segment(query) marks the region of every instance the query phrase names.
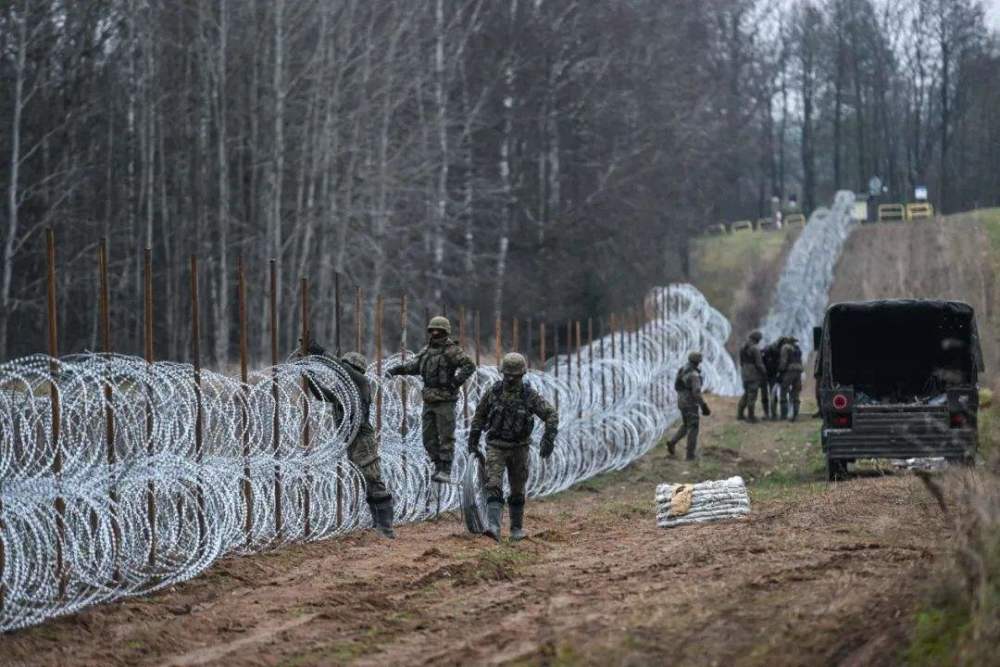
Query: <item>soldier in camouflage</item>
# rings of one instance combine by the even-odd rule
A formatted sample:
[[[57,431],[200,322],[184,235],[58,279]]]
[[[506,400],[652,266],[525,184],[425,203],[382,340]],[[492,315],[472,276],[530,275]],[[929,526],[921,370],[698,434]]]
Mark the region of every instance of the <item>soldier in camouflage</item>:
[[[424,383],[423,392],[422,434],[424,447],[435,466],[433,481],[443,483],[450,481],[455,439],[456,417],[456,405],[460,388],[476,371],[475,365],[458,343],[450,337],[452,324],[442,315],[431,318],[427,328],[429,336],[428,344],[416,355],[402,364],[387,371],[387,376],[406,375],[419,375]]]
[[[366,488],[366,499],[372,515],[375,529],[382,535],[389,538],[395,537],[392,525],[394,514],[393,498],[384,483],[381,470],[379,453],[374,431],[369,417],[373,394],[370,383],[366,375],[367,361],[364,356],[356,352],[345,353],[339,360],[326,356],[324,347],[313,344],[307,348],[306,353],[317,358],[326,364],[335,365],[347,373],[357,388],[359,399],[359,412],[362,417],[357,434],[347,448],[349,461],[362,473]],[[334,392],[321,384],[312,373],[306,372],[308,390],[318,400],[333,403],[334,417],[339,423],[344,417],[344,409]]]
[[[762,388],[762,404],[765,418],[772,420],[778,420],[778,406],[781,382],[779,368],[781,347],[785,342],[785,337],[780,337],[762,349],[762,357],[766,372],[765,380]]]
[[[485,430],[487,444],[486,463],[487,525],[485,533],[499,542],[501,534],[501,519],[503,504],[503,477],[506,470],[510,487],[508,502],[510,514],[510,539],[516,541],[524,538],[523,523],[526,485],[529,473],[529,443],[536,416],[544,422],[545,429],[541,439],[540,454],[543,459],[549,458],[554,448],[558,429],[558,414],[554,407],[523,379],[527,368],[525,357],[517,353],[510,353],[504,356],[501,365],[503,379],[494,383],[482,396],[472,419],[468,443],[469,452],[478,457],[480,436]]]
[[[765,380],[767,373],[759,346],[762,336],[761,332],[753,331],[740,350],[739,356],[744,392],[738,404],[738,420],[745,420],[751,423],[757,423],[755,411],[758,394],[762,384]]]
[[[781,379],[781,418],[785,420],[788,416],[789,405],[791,408],[791,421],[797,421],[800,409],[800,396],[802,388],[803,358],[802,352],[795,337],[787,337],[781,349],[779,368]]]
[[[675,457],[675,446],[687,435],[686,460],[695,460],[700,423],[699,409],[703,416],[709,416],[711,412],[702,395],[702,378],[700,370],[703,355],[699,352],[691,352],[688,357],[688,364],[679,369],[674,386],[677,393],[678,406],[681,412],[682,424],[679,430],[667,443],[669,453],[671,457]]]

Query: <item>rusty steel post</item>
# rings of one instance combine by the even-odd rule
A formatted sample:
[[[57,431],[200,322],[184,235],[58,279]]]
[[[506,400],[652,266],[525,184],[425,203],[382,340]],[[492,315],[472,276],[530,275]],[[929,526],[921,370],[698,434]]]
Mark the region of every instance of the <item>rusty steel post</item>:
[[[612,313],[610,316],[609,336],[610,334],[610,356],[613,362],[616,358],[616,341],[615,334],[617,322],[616,318],[616,314]],[[614,364],[611,365],[611,394],[612,402],[617,400],[617,385]]]
[[[272,448],[275,457],[274,480],[275,504],[275,534],[280,537],[283,531],[283,513],[282,506],[283,498],[280,459],[280,436],[279,393],[277,377],[277,368],[279,357],[278,334],[277,279],[277,268],[276,259],[272,258],[269,262],[269,327],[271,354],[272,378],[271,383],[273,407],[272,422]],[[337,296],[337,306],[339,310],[339,290]],[[337,326],[339,347],[339,319]]]
[[[553,346],[554,368],[554,376],[558,381],[559,375],[559,325],[555,324],[553,327]],[[555,401],[555,407],[558,413],[559,407],[559,392],[556,388],[554,397]]]
[[[362,347],[363,315],[362,314],[362,290],[360,286],[356,288],[355,305],[355,323],[356,327],[355,348],[359,353],[364,354]]]
[[[587,334],[588,354],[588,362],[593,374],[594,364],[593,328],[593,318],[588,318]],[[589,390],[589,400],[592,405],[594,397],[594,385],[591,375],[591,380],[588,384]]]
[[[301,323],[301,354],[305,356],[310,343],[308,296],[308,281],[303,276],[300,280]],[[308,451],[310,438],[309,420],[310,416],[307,379],[303,376],[301,385],[303,410],[302,445],[304,450]],[[307,472],[306,483],[303,493],[304,538],[308,539],[311,532],[311,497],[309,491],[309,486],[312,480],[311,474]],[[357,295],[360,302],[360,287]],[[360,335],[360,318],[359,320],[359,337]]]
[[[379,293],[376,297],[375,330],[375,347],[376,369],[376,377],[382,379],[382,373],[383,320],[384,306],[383,296]],[[376,446],[379,446],[381,442],[382,424],[382,398],[381,383],[376,384],[376,394],[375,398],[376,410]]]
[[[520,334],[519,319],[514,317],[512,324],[511,350],[517,352],[515,351],[520,351]]]
[[[400,359],[403,364],[406,360],[407,328],[408,315],[407,314],[407,298],[405,294],[401,297],[400,320]],[[400,383],[401,412],[400,433],[404,441],[407,434],[407,395],[405,383]]]
[[[527,362],[527,366],[529,370],[532,368],[533,345],[533,321],[529,318],[526,324],[526,336],[525,357]]]
[[[196,255],[192,254],[190,258],[191,338],[191,352],[196,403],[195,424],[194,436],[195,440],[195,460],[200,463],[202,459],[204,419],[202,396],[202,387],[200,345],[200,309],[198,285],[198,265]],[[197,503],[197,520],[199,537],[202,541],[207,532],[207,524],[205,515],[204,492],[199,479],[196,495]]]
[[[56,360],[58,356],[58,336],[55,264],[56,260],[54,231],[48,227],[46,234],[47,256],[47,304],[48,326],[48,345],[50,360],[50,372],[54,377],[58,371]],[[49,382],[49,389],[54,455],[51,469],[56,480],[61,479],[63,464],[62,451],[60,439],[61,421],[61,409],[60,396],[54,382]],[[58,534],[56,548],[56,565],[59,582],[59,597],[64,598],[68,582],[65,567],[64,545],[65,537],[65,499],[60,496],[54,500]]]
[[[499,373],[501,367],[502,347],[502,320],[500,316],[498,316],[495,321],[495,328],[494,332],[495,338],[495,349],[496,367]]]
[[[239,330],[239,347],[241,390],[242,448],[244,463],[242,489],[246,514],[244,528],[247,547],[252,543],[253,523],[253,505],[252,486],[250,480],[250,468],[249,415],[247,406],[248,398],[248,349],[245,274],[242,255],[237,257],[237,287]]]
[[[341,307],[340,275],[338,271],[334,277],[335,307],[335,336],[336,354],[339,359],[342,354],[341,337],[342,312]]]
[[[101,238],[99,246],[99,309],[102,352],[107,355],[111,354],[110,295],[108,269],[108,256],[107,239]],[[114,411],[112,407],[113,395],[112,387],[110,381],[104,385],[105,411],[105,427],[106,460],[109,467],[115,465],[117,458],[115,447],[115,430]],[[118,495],[113,484],[109,491],[111,522],[112,533],[115,541],[113,548],[116,565],[113,574],[113,581],[119,581],[120,573],[118,566],[118,549],[122,539],[121,529],[117,517],[117,508]]]
[[[540,339],[540,349],[539,353],[540,369],[544,371],[544,369],[546,358],[546,324],[542,321],[539,325]]]
[[[146,364],[152,364],[154,359],[154,328],[152,266],[152,249],[147,247],[144,252],[144,353]],[[147,490],[147,518],[149,522],[151,534],[151,543],[148,561],[150,567],[155,566],[158,548],[156,526],[155,485],[150,480]],[[152,416],[149,395],[147,386],[146,419],[146,435],[147,455],[151,457],[154,453],[154,444],[152,440]]]
[[[567,321],[566,326],[566,346],[567,368],[567,384],[572,383],[573,373],[573,336],[572,321]]]
[[[459,334],[459,345],[465,352],[466,340],[466,334],[465,330],[466,318],[466,307],[463,305],[459,307],[459,324],[458,328]],[[467,393],[463,384],[462,396],[463,408],[462,407],[463,417],[463,423],[467,429],[469,425],[470,418]]]

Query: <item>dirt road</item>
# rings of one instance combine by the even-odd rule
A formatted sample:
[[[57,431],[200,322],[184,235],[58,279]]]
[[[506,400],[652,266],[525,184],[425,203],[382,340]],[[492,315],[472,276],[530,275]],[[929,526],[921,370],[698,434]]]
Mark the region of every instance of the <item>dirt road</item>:
[[[465,535],[457,516],[401,529],[392,543],[367,534],[287,549],[274,554],[224,560],[199,579],[152,597],[106,606],[0,638],[0,663],[31,665],[161,665],[720,664],[895,664],[911,623],[917,579],[945,547],[947,531],[935,505],[912,476],[877,476],[831,485],[823,483],[814,422],[741,428],[732,420],[733,401],[715,399],[715,417],[706,420],[705,458],[696,466],[668,460],[662,447],[626,470],[597,479],[551,499],[529,503],[527,526],[533,538],[514,546]],[[694,481],[722,476],[737,470],[752,480],[753,514],[748,520],[710,526],[657,529],[652,505],[654,485],[661,481]]]

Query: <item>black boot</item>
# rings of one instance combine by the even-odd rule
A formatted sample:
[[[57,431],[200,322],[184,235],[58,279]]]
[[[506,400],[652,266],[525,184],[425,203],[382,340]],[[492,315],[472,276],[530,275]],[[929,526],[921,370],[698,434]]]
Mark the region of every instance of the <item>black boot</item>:
[[[755,424],[759,422],[755,415],[755,406],[749,406],[747,418],[748,423]]]
[[[792,412],[791,421],[796,422],[798,418],[800,410],[800,405],[796,403],[792,407]]]
[[[788,418],[788,406],[787,402],[782,401],[780,405],[780,409],[781,411],[780,416],[783,421]]]
[[[667,442],[667,447],[669,455],[673,459],[676,455],[675,451],[677,442],[672,439]]]
[[[509,503],[510,537],[511,541],[519,541],[525,538],[526,536],[523,530],[523,521],[525,502],[523,497],[520,499],[512,499]]]
[[[487,524],[483,533],[499,542],[501,534],[501,519],[503,503],[498,500],[490,500],[487,504]]]
[[[394,506],[393,500],[391,497],[376,501],[368,500],[373,519],[374,529],[381,535],[387,538],[394,539],[395,535],[392,525],[394,517]]]

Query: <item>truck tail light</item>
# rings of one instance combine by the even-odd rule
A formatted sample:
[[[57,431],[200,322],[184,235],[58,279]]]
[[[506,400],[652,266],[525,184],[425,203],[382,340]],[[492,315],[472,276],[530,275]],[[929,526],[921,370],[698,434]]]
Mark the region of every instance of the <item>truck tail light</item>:
[[[951,428],[964,428],[967,424],[967,416],[963,413],[952,413],[950,417],[950,424]]]
[[[837,410],[842,411],[846,409],[849,405],[849,399],[845,394],[839,393],[833,397],[832,402],[833,407]]]

